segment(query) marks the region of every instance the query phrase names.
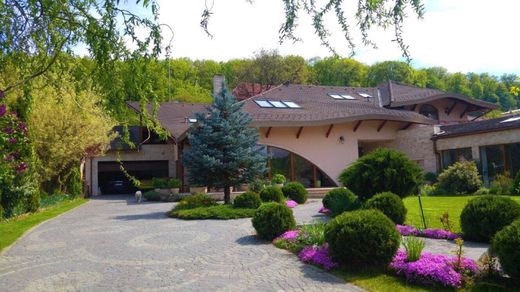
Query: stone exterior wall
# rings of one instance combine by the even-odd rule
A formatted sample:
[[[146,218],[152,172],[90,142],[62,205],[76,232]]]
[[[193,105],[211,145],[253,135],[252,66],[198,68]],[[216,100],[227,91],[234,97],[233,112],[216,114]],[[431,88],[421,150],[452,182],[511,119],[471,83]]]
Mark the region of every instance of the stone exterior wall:
[[[142,145],[141,151],[120,151],[120,157],[121,161],[147,161],[168,160],[168,167],[169,177],[176,177],[176,157],[177,153],[176,149],[176,145],[170,144],[162,144],[160,145]],[[99,195],[98,164],[98,162],[112,162],[117,161],[116,151],[109,151],[103,156],[96,157],[90,160],[85,163],[85,173],[84,171],[85,182],[91,191],[91,195]]]
[[[437,172],[438,167],[437,159],[434,150],[433,142],[431,138],[435,130],[435,126],[429,125],[414,125],[407,129],[398,131],[394,140],[388,141],[365,143],[362,145],[367,152],[382,147],[394,149],[403,152],[411,159],[415,161],[427,172]]]

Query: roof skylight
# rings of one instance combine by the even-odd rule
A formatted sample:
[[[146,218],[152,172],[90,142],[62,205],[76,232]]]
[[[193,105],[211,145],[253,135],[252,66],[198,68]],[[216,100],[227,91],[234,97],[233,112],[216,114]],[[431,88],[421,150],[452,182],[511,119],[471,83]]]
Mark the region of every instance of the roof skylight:
[[[265,100],[255,100],[255,103],[258,103],[256,104],[263,108],[271,108],[274,106],[271,103]]]
[[[371,98],[373,97],[369,94],[361,92],[358,92],[359,95],[365,98]]]
[[[516,121],[520,120],[520,116],[516,116],[518,117],[512,117],[502,121],[499,123],[504,123]]]
[[[268,101],[276,108],[287,108],[288,106],[282,102],[280,101]]]
[[[290,108],[301,108],[301,106],[294,102],[290,101],[283,101],[283,103],[287,105]]]
[[[335,99],[342,100],[355,100],[356,98],[350,95],[346,94],[333,94],[329,93],[328,95],[333,98]]]
[[[188,119],[189,123],[196,123],[197,121],[197,119],[195,118],[190,118]]]

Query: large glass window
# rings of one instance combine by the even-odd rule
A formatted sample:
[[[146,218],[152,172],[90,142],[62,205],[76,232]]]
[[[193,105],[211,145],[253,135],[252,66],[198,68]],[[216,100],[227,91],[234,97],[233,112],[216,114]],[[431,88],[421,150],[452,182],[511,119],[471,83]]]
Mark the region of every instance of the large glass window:
[[[427,117],[435,120],[439,120],[439,117],[437,108],[432,105],[428,104],[425,104],[420,107],[419,113]]]
[[[512,176],[513,177],[515,176],[518,171],[520,171],[520,143],[515,143],[517,144],[513,144],[505,145],[506,165],[507,168],[508,166],[508,170]]]
[[[470,147],[466,148],[451,149],[442,151],[442,164],[443,168],[447,168],[448,167],[456,162],[463,161],[467,161],[472,160],[472,152]]]
[[[283,174],[288,180],[301,182],[306,187],[332,187],[336,186],[333,180],[332,180],[315,165],[304,158],[291,152],[277,147],[267,146],[267,152],[269,172],[270,177],[275,174]]]

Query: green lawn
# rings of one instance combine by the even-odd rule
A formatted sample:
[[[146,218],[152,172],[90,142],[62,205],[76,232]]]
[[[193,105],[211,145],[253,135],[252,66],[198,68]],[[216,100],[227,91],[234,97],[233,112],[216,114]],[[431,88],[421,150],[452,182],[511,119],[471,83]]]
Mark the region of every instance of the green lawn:
[[[437,197],[435,196],[427,197],[422,196],[421,199],[426,222],[428,228],[443,228],[439,218],[446,210],[454,227],[454,232],[460,232],[460,223],[459,219],[463,208],[470,199],[475,198],[475,196],[459,196]],[[407,215],[406,224],[412,225],[423,229],[423,225],[420,213],[418,198],[414,196],[411,197],[408,197],[403,200],[408,211]],[[511,196],[512,199],[520,203],[520,196]]]
[[[63,213],[80,205],[88,201],[85,199],[77,199],[73,200],[60,202],[53,206],[32,214],[24,215],[18,218],[0,223],[0,251],[12,244],[14,242],[28,230],[40,223]]]

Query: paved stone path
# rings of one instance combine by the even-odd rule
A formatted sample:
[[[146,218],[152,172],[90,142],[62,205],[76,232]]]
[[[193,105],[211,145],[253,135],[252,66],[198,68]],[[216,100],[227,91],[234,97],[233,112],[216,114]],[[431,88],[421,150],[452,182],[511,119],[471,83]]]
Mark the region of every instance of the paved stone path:
[[[249,219],[225,221],[210,220],[202,221],[185,221],[167,218],[164,213],[173,207],[171,203],[149,203],[135,204],[129,197],[107,196],[92,200],[84,205],[38,226],[0,256],[0,291],[212,291],[303,291],[362,290],[332,275],[312,266],[301,263],[293,254],[256,239]],[[321,204],[316,200],[294,209],[298,223],[323,219],[317,212]]]

